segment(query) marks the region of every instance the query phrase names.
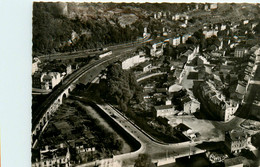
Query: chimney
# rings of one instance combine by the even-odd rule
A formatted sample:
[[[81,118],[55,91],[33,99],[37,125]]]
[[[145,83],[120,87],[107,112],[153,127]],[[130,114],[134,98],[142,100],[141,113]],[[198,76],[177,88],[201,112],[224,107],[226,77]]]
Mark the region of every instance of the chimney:
[[[46,149],[48,152],[49,149],[47,148],[49,148],[47,144],[45,147],[45,151]]]

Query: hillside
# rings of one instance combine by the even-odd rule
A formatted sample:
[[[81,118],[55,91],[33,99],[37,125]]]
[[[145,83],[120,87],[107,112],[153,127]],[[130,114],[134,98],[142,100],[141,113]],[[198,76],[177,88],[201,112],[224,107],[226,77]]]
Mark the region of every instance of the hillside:
[[[163,11],[172,14],[187,12],[185,13],[195,18],[196,22],[194,26],[198,26],[206,21],[215,22],[226,20],[235,20],[260,16],[259,15],[259,8],[257,5],[249,4],[219,4],[217,9],[210,12],[201,10],[195,12],[188,9],[195,9],[195,3],[188,4],[150,3],[66,3],[34,2],[33,7],[33,51],[34,55],[41,54],[48,54],[58,52],[64,52],[87,49],[98,48],[119,43],[136,40],[137,38],[142,36],[144,27],[148,25],[148,31],[154,33],[151,35],[156,35],[156,31],[162,31],[162,27],[166,26],[174,31],[179,28],[176,22],[159,20],[152,18],[155,12]]]

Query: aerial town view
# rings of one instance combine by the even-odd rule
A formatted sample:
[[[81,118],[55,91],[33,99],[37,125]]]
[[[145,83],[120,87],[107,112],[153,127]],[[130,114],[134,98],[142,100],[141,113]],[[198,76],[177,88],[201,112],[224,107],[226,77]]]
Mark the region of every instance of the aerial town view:
[[[32,75],[32,116],[31,139],[31,167],[178,167],[256,167],[260,166],[260,4],[244,3],[125,3],[33,2]]]

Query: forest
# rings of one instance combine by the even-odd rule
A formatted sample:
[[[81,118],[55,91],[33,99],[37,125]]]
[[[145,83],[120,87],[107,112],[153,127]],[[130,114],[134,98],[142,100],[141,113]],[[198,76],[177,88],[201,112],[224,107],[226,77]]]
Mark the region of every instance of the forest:
[[[69,18],[64,15],[62,7],[59,3],[43,3],[33,3],[33,54],[49,54],[59,52],[66,52],[82,50],[87,49],[98,48],[109,45],[136,40],[138,36],[141,37],[143,32],[143,28],[142,21],[138,20],[134,22],[131,26],[127,25],[124,27],[120,26],[117,18],[113,18],[110,20],[102,18],[103,19],[88,18],[90,19],[85,20],[78,17],[73,18]],[[72,39],[72,34],[75,33],[76,35],[75,39]],[[111,24],[111,20],[114,24]]]
[[[107,75],[107,78],[104,83],[105,90],[103,92],[104,97],[108,100],[113,104],[117,104],[120,106],[121,110],[125,112],[128,111],[128,108],[130,100],[134,100],[138,103],[139,103],[143,100],[142,91],[142,87],[138,84],[134,75],[131,71],[126,71],[121,68],[121,65],[117,64],[114,64],[108,67]]]

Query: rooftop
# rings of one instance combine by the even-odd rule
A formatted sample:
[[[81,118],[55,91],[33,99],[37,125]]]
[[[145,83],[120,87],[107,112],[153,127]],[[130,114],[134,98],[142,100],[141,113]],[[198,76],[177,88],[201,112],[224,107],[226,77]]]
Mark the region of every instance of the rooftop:
[[[229,131],[228,133],[231,139],[231,140],[235,141],[238,140],[242,140],[247,139],[248,134],[242,130],[231,130],[233,131]]]
[[[175,84],[170,86],[168,91],[171,92],[176,92],[180,91],[183,87],[181,85]]]
[[[198,78],[198,72],[190,72],[188,76],[187,75],[187,79],[193,80],[197,80]]]
[[[176,126],[174,127],[177,129],[181,131],[186,131],[190,129],[192,128],[190,128],[184,124],[182,123],[181,123]]]
[[[143,68],[151,64],[151,62],[147,61],[145,62],[140,64],[137,66]]]
[[[155,106],[155,109],[158,110],[171,109],[173,108],[173,105],[162,105],[160,106]]]
[[[182,99],[183,104],[184,103],[188,102],[192,100],[189,96],[184,96]]]
[[[243,164],[243,161],[247,158],[245,158],[241,156],[237,156],[239,157],[229,158],[224,160],[225,166],[233,166],[241,164]]]

